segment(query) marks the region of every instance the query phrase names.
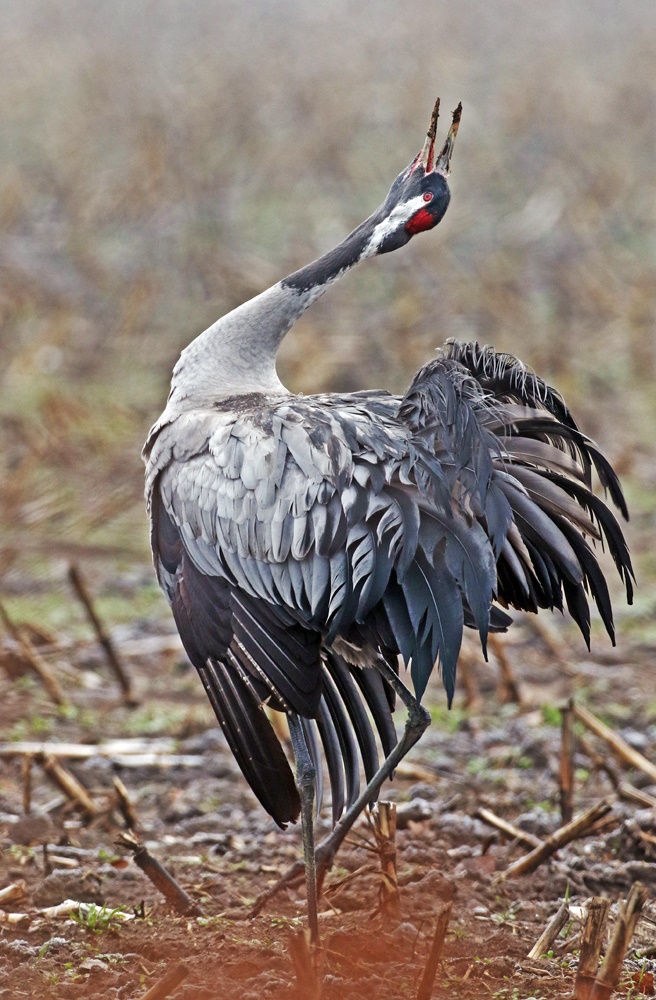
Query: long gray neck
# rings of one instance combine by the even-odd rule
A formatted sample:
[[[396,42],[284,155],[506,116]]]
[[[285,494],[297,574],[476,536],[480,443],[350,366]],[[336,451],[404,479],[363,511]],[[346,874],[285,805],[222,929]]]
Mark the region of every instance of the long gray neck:
[[[289,276],[219,319],[184,349],[174,369],[167,410],[178,412],[198,407],[212,406],[216,401],[230,396],[256,392],[274,395],[287,394],[276,372],[276,356],[281,342],[296,321],[315,300],[340,276],[360,261],[376,253],[385,234],[386,221],[379,210],[355,230],[338,246],[317,260]]]

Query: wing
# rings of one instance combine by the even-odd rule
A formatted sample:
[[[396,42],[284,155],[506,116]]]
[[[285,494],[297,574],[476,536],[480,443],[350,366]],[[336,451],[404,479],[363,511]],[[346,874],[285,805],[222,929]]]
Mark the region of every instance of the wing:
[[[359,795],[361,761],[367,782],[378,768],[377,734],[386,755],[397,741],[392,719],[393,699],[381,675],[346,662],[337,652],[322,650],[321,633],[275,614],[273,606],[232,585],[222,575],[202,573],[190,558],[178,529],[166,511],[158,490],[154,492],[151,507],[153,546],[159,574],[171,603],[174,617],[186,651],[199,674],[232,753],[260,803],[281,827],[299,818],[300,802],[291,769],[282,745],[264,710],[266,706],[282,711],[293,709],[303,717],[307,740],[317,773],[317,808],[321,806],[322,770],[319,746],[323,748],[330,781],[334,823]]]
[[[492,469],[486,491],[476,493],[477,518],[494,542],[497,554],[498,598],[503,605],[534,612],[541,608],[562,609],[563,599],[589,646],[590,622],[587,595],[592,595],[613,643],[614,625],[608,589],[596,546],[607,548],[625,585],[628,604],[632,601],[633,572],[628,548],[617,520],[603,499],[593,492],[593,472],[625,519],[629,517],[618,478],[598,447],[578,427],[560,395],[511,356],[475,345],[446,343],[441,364],[456,366],[465,382],[463,391],[489,446]]]
[[[299,807],[289,767],[261,705],[298,712],[304,719],[310,752],[324,746],[336,814],[357,795],[358,761],[371,773],[377,736],[385,749],[394,731],[384,688],[373,693],[369,672],[358,666],[379,655],[410,664],[416,693],[420,698],[436,660],[450,701],[464,625],[477,628],[484,648],[488,629],[503,630],[511,620],[494,603],[529,610],[568,607],[588,640],[590,622],[585,590],[593,595],[612,638],[612,610],[594,544],[606,542],[630,593],[632,570],[622,532],[607,505],[590,490],[592,469],[625,513],[618,479],[595,445],[579,431],[560,397],[511,358],[473,345],[448,344],[441,356],[420,371],[402,400],[375,393],[286,398],[243,397],[226,401],[207,411],[185,413],[155,428],[146,447],[155,562],[189,655],[201,674],[227,738],[256,794],[279,823],[294,817]]]
[[[437,659],[451,698],[464,620],[474,622],[485,644],[496,581],[494,550],[486,533],[454,490],[436,456],[405,422],[398,420],[398,401],[390,397],[364,395],[293,398],[224,418],[219,414],[202,450],[178,461],[174,447],[159,441],[159,453],[168,457],[157,478],[157,492],[191,562],[203,576],[224,578],[235,590],[267,604],[285,629],[295,624],[321,633],[328,646],[339,637],[361,645],[361,640],[412,663],[413,682],[420,696]],[[312,704],[287,699],[288,706],[311,716]]]

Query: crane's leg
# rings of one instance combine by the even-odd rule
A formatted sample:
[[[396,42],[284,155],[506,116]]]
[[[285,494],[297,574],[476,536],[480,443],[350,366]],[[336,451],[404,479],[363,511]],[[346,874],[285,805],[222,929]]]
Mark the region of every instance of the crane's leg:
[[[317,887],[317,877],[314,840],[314,819],[313,814],[316,774],[314,765],[310,755],[300,719],[296,712],[289,712],[287,717],[292,747],[296,764],[296,783],[301,803],[301,817],[305,872],[307,891],[308,923],[311,943],[318,944]]]
[[[395,747],[372,778],[362,793],[347,811],[329,835],[322,840],[316,849],[314,877],[316,885],[320,887],[324,877],[331,867],[335,856],[344,839],[358,818],[368,805],[377,798],[380,789],[409,751],[418,741],[430,723],[430,716],[387,663],[381,658],[376,663],[376,668],[395,691],[408,710],[408,714],[403,735]],[[297,862],[274,886],[261,894],[248,916],[256,916],[278,891],[296,882],[303,873],[303,863]],[[306,843],[304,821],[303,827],[305,851]]]

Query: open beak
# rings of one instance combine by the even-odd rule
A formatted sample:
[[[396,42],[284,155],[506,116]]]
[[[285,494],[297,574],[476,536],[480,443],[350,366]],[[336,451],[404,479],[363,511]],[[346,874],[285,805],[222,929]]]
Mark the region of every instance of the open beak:
[[[422,166],[427,173],[433,170],[435,142],[440,104],[439,96],[436,100],[432,114],[429,127],[424,145],[416,161],[416,166]]]
[[[437,97],[431,117],[429,128],[423,148],[414,161],[410,170],[414,171],[417,167],[422,167],[425,173],[437,171],[446,176],[449,172],[451,156],[461,117],[462,107],[460,102],[452,116],[452,123],[445,142],[436,160],[435,157],[435,144],[440,105],[440,98]]]
[[[445,176],[449,174],[451,158],[455,141],[459,126],[462,110],[462,104],[459,103],[452,116],[452,123],[443,147],[437,158],[434,169]]]

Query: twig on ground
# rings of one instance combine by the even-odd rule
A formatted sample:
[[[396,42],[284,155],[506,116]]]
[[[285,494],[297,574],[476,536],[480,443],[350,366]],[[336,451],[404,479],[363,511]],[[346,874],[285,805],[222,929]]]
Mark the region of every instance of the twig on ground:
[[[322,976],[323,953],[321,947],[311,941],[309,931],[305,930],[289,934],[289,950],[295,975],[299,986],[302,991],[303,1000],[320,1000],[322,993]]]
[[[377,872],[376,866],[372,864],[368,864],[362,866],[346,875],[335,882],[333,882],[324,889],[323,896],[327,898],[328,903],[332,906],[328,897],[337,893],[348,885],[355,881],[363,875]],[[365,845],[356,845],[360,847]]]
[[[396,804],[386,801],[379,801],[372,811],[373,829],[380,859],[381,871],[381,880],[379,888],[379,904],[382,917],[386,921],[396,923],[400,920],[401,911],[396,866]]]
[[[189,970],[184,964],[181,963],[176,966],[154,985],[148,989],[146,993],[141,996],[140,1000],[165,1000],[184,980],[188,976]]]
[[[131,681],[112,641],[101,621],[95,607],[80,568],[74,564],[70,564],[68,570],[69,581],[85,610],[88,618],[96,633],[98,641],[103,648],[108,662],[122,690],[124,705],[133,706],[138,703],[132,693]]]
[[[656,766],[639,752],[633,748],[620,736],[583,706],[575,705],[573,710],[576,717],[585,727],[605,741],[611,747],[612,751],[626,763],[648,775],[656,783]]]
[[[430,950],[417,992],[417,1000],[430,1000],[438,966],[441,956],[450,918],[452,903],[448,902],[442,908],[439,914]]]
[[[59,903],[39,910],[39,915],[48,918],[56,918],[66,916],[72,913],[84,912],[84,907],[89,905],[77,900],[67,899]]]
[[[136,829],[138,825],[133,803],[131,801],[126,787],[118,776],[113,776],[113,783],[116,793],[118,807],[128,829]]]
[[[31,924],[31,918],[29,914],[23,913],[8,913],[3,910],[0,910],[0,926],[8,926],[17,929],[26,929]]]
[[[464,688],[465,693],[464,700],[465,707],[474,712],[480,709],[482,698],[474,666],[474,659],[468,651],[463,650],[458,661],[458,676]]]
[[[618,916],[604,960],[590,993],[589,1000],[608,1000],[616,987],[620,977],[625,955],[643,907],[647,899],[647,890],[641,883],[637,882],[631,887],[625,904],[620,903]]]
[[[475,816],[489,825],[494,827],[504,833],[506,836],[525,844],[533,848],[541,847],[543,841],[536,836],[519,828],[513,824],[499,817],[490,810],[480,806],[475,812]]]
[[[656,808],[656,798],[626,782],[622,781],[616,769],[607,758],[602,757],[585,737],[579,736],[578,743],[581,749],[590,759],[594,766],[606,774],[619,797],[625,800],[635,802],[649,808]]]
[[[83,810],[89,817],[95,817],[101,812],[100,808],[77,778],[51,753],[37,753],[34,758],[36,763],[40,765],[51,780],[66,796]]]
[[[497,685],[497,697],[502,704],[522,704],[522,698],[520,690],[505,649],[503,641],[498,635],[490,634],[488,638],[488,645],[497,661],[499,668],[499,679]]]
[[[29,668],[24,657],[19,651],[15,644],[13,649],[6,646],[0,649],[0,666],[3,670],[9,682],[14,683],[18,678],[23,676],[29,672]]]
[[[638,789],[626,782],[618,784],[617,793],[621,799],[639,804],[652,809],[656,808],[656,798],[643,790]]]
[[[98,744],[59,743],[29,741],[0,743],[0,758],[11,758],[27,754],[50,753],[58,758],[66,758],[83,760],[93,756],[102,756],[112,760],[124,767],[135,767],[158,766],[200,767],[206,763],[205,758],[198,754],[190,755],[178,754],[171,752],[175,747],[174,740],[150,739],[117,739]]]
[[[71,917],[90,918],[95,911],[96,915],[104,912],[111,920],[120,923],[126,923],[136,919],[135,913],[126,912],[120,908],[114,909],[92,903],[68,899],[58,904],[43,908],[37,911],[40,916],[48,919],[64,917]]]
[[[525,616],[526,625],[534,631],[540,638],[561,668],[570,666],[568,662],[571,658],[571,651],[566,642],[563,640],[554,627],[539,616]]]
[[[561,708],[561,747],[559,775],[561,816],[563,824],[569,823],[573,816],[574,764],[574,748],[575,740],[573,726],[573,702],[571,698],[565,707]]]
[[[26,896],[26,882],[22,880],[11,884],[0,890],[0,907],[3,908],[7,905],[13,903],[18,902]]]
[[[23,635],[20,629],[11,619],[1,600],[0,603],[0,619],[10,636],[18,645],[25,662],[39,678],[52,701],[59,706],[63,706],[67,703],[62,691],[48,664],[27,637]]]
[[[63,857],[58,854],[54,854],[50,853],[48,856],[48,861],[50,869],[50,872],[56,868],[73,869],[79,867],[79,859]]]
[[[405,761],[400,761],[395,770],[395,776],[405,779],[417,781],[425,781],[429,783],[437,781],[440,776],[434,771],[417,763]]]
[[[525,856],[512,863],[507,869],[498,876],[499,881],[533,872],[542,863],[560,848],[575,839],[585,834],[594,823],[611,810],[613,801],[606,797],[568,824],[561,827],[544,839],[541,845]]]
[[[204,916],[203,910],[200,905],[191,898],[168,871],[148,851],[138,838],[128,831],[120,835],[117,841],[119,845],[128,849],[133,853],[134,860],[137,865],[165,897],[167,901],[175,911],[182,915]]]
[[[596,978],[600,956],[606,936],[606,925],[610,904],[610,900],[600,897],[594,897],[589,902],[586,916],[581,935],[580,953],[579,962],[574,989],[574,1000],[589,1000],[589,995]]]
[[[23,811],[25,815],[29,814],[31,810],[32,776],[32,771],[33,755],[25,755],[21,762],[22,789],[23,807]]]
[[[567,923],[569,919],[569,907],[567,902],[563,902],[560,907],[549,922],[535,944],[529,952],[527,956],[528,960],[536,960],[549,951],[561,931]]]

